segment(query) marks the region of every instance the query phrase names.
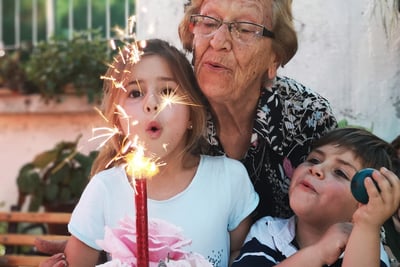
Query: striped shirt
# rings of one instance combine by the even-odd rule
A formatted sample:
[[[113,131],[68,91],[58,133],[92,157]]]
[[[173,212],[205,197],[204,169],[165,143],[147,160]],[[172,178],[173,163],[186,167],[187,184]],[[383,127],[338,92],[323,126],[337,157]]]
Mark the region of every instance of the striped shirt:
[[[267,216],[260,219],[252,226],[239,255],[233,263],[231,267],[265,267],[274,266],[298,251],[298,247],[295,241],[295,235],[296,223],[295,216],[293,216],[288,219],[275,218]],[[381,267],[388,267],[389,265],[388,257],[381,244]],[[335,263],[329,266],[341,267],[343,254]]]

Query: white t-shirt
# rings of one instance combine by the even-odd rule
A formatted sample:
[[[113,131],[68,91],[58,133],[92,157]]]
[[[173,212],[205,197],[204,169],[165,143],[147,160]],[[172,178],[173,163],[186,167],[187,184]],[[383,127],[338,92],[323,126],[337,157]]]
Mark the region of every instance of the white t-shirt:
[[[183,233],[185,237],[192,240],[192,244],[186,249],[201,254],[215,266],[224,267],[228,266],[230,248],[229,232],[237,227],[243,219],[249,215],[257,206],[259,198],[251,183],[245,168],[240,162],[223,156],[214,157],[202,155],[197,171],[190,185],[182,192],[167,200],[159,201],[148,199],[148,210],[149,218],[157,218],[165,220],[183,229]],[[116,227],[121,219],[127,215],[133,217],[135,216],[134,191],[130,185],[123,168],[117,167],[100,172],[91,179],[73,213],[68,228],[70,233],[89,246],[98,250],[102,250],[95,242],[104,238],[104,226]]]

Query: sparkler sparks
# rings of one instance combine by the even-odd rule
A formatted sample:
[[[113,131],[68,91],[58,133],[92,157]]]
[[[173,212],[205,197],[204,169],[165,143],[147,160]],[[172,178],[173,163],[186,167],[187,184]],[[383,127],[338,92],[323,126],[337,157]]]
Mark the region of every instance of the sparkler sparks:
[[[138,121],[132,119],[118,103],[118,90],[122,90],[123,93],[127,93],[127,81],[132,80],[128,78],[135,64],[139,62],[144,53],[142,51],[146,46],[146,41],[138,42],[134,41],[124,45],[123,48],[113,49],[118,51],[118,55],[114,59],[114,64],[109,65],[110,70],[107,75],[99,77],[110,84],[109,90],[106,94],[114,95],[115,98],[113,107],[115,115],[120,118],[119,123],[126,121],[127,127],[123,127],[128,131],[123,133],[118,125],[114,125],[109,128],[105,127],[94,128],[92,131],[94,136],[90,140],[104,138],[98,148],[105,146],[108,142],[112,142],[114,147],[117,143],[120,147],[118,149],[114,148],[114,158],[106,164],[106,168],[115,163],[126,163],[129,165],[131,161],[135,162],[136,156],[132,156],[132,152],[144,154],[144,148],[138,144],[136,135],[133,139],[131,131],[134,126],[138,125]],[[155,118],[165,109],[175,104],[188,105],[192,105],[188,95],[182,94],[183,90],[178,85],[173,88],[167,83],[162,92],[158,95],[159,99],[159,107],[154,115]],[[111,121],[98,110],[100,114],[108,123],[113,124],[118,122]],[[155,162],[154,158],[150,160],[157,166],[163,165]],[[166,152],[168,144],[161,145]],[[143,92],[139,83],[137,83],[139,90]],[[116,140],[112,141],[113,137]],[[126,168],[131,169],[131,167]]]
[[[102,141],[99,146],[98,149],[102,147],[114,136],[119,133],[119,129],[116,127],[112,128],[108,127],[98,127],[92,129],[93,137],[88,140],[91,141],[102,138],[104,138],[106,139]],[[96,132],[100,132],[98,131],[103,131],[103,133],[96,135],[95,134]]]
[[[149,178],[157,174],[158,172],[158,168],[156,163],[150,158],[146,158],[144,155],[144,149],[142,146],[138,146],[136,150],[127,154],[126,157],[127,164],[125,168],[127,173],[130,177],[134,177],[136,179]]]
[[[188,99],[186,95],[182,95],[176,92],[178,92],[179,85],[177,86],[166,94],[161,95],[161,102],[160,109],[158,113],[165,109],[167,107],[173,105],[171,104],[175,104],[190,105],[187,103],[189,103]],[[168,84],[167,83],[167,88],[169,88]]]

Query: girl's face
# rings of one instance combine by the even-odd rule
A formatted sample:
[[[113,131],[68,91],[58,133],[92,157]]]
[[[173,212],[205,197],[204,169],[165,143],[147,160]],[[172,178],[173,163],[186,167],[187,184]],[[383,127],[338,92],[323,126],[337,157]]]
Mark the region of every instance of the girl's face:
[[[309,221],[322,227],[326,227],[338,222],[342,222],[351,221],[352,216],[357,208],[358,203],[352,195],[350,187],[351,180],[355,173],[362,168],[362,164],[354,155],[350,150],[332,145],[325,145],[312,151],[307,158],[307,160],[296,168],[293,175],[289,191],[290,206],[302,221]]]
[[[137,135],[140,144],[143,144],[148,154],[154,155],[161,159],[172,153],[182,153],[186,144],[186,139],[187,131],[191,124],[190,117],[190,111],[188,105],[180,103],[168,102],[165,99],[179,99],[182,95],[182,90],[176,82],[170,69],[166,61],[158,55],[148,55],[142,57],[140,61],[132,68],[131,72],[126,74],[124,84],[126,91],[119,99],[119,104],[125,113],[119,114],[119,123],[125,135],[132,141]]]

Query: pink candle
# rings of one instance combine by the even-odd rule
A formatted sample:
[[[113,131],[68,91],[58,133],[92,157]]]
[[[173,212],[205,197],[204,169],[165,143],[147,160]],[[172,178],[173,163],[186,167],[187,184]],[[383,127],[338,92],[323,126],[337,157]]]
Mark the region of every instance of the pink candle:
[[[149,267],[149,260],[148,237],[148,226],[147,203],[147,186],[146,188],[147,181],[145,177],[141,179],[135,179],[136,195],[135,193],[136,213],[136,228],[137,234],[136,238],[137,246],[137,267]]]

